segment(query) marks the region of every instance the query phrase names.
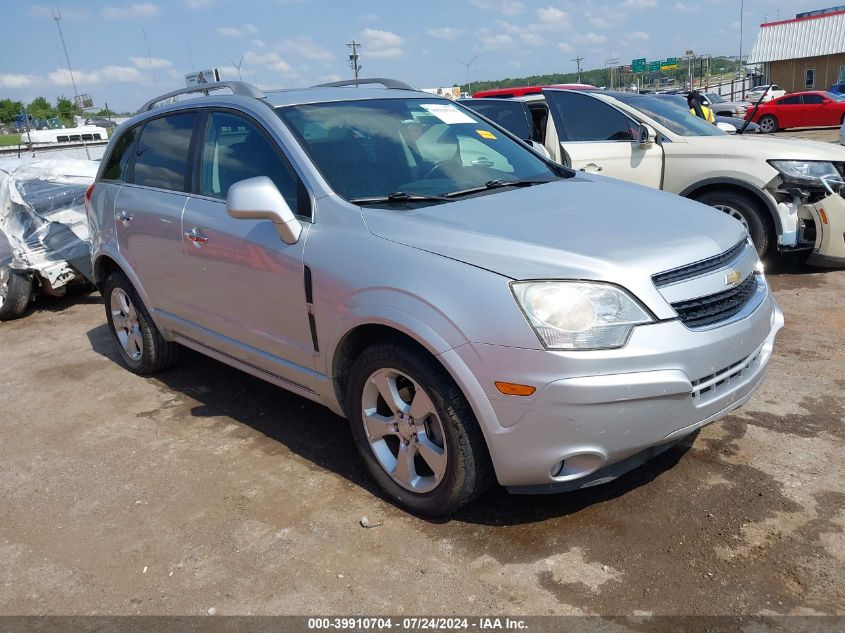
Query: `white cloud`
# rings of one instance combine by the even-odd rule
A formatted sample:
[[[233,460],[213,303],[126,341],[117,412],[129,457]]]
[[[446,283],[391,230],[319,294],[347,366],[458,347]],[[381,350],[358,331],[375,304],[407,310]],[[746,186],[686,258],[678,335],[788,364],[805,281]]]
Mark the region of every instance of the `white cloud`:
[[[266,43],[261,39],[254,39],[251,41],[252,45],[253,45],[259,48],[264,48],[266,47]]]
[[[492,49],[503,48],[512,46],[515,42],[514,38],[508,34],[501,34],[491,33],[491,34],[479,36],[479,40],[485,48]]]
[[[246,66],[254,65],[262,67],[289,75],[293,75],[293,67],[287,62],[276,52],[257,53],[253,51],[247,51],[243,57],[243,64]],[[249,74],[249,70],[243,70],[241,74]]]
[[[318,61],[330,61],[335,57],[330,51],[317,44],[307,37],[303,36],[298,36],[292,39],[283,40],[280,44],[280,48],[287,53],[298,56],[302,58]]]
[[[523,32],[519,34],[520,39],[527,45],[539,47],[545,44],[544,38],[539,35],[535,33],[527,32]]]
[[[635,9],[642,9],[653,8],[657,6],[657,0],[625,0],[622,5],[623,7]]]
[[[464,29],[449,27],[438,27],[436,28],[427,28],[425,29],[428,34],[436,39],[447,40],[455,40],[466,32]]]
[[[575,50],[573,46],[565,42],[557,43],[557,47],[560,52],[565,53],[569,53],[574,51]]]
[[[145,68],[156,69],[169,67],[172,65],[170,61],[166,59],[160,58],[134,57],[128,57],[134,66],[144,69]]]
[[[136,67],[109,65],[98,69],[90,71],[82,69],[74,70],[74,77],[77,84],[97,84],[103,82],[137,83],[143,81],[144,77]],[[48,74],[48,79],[54,84],[60,86],[68,86],[72,85],[70,74],[67,69],[59,68]]]
[[[195,10],[199,10],[211,6],[214,2],[214,0],[183,0],[184,4],[190,9]]]
[[[538,8],[536,14],[541,23],[537,26],[546,30],[555,30],[559,28],[563,28],[569,26],[571,20],[569,14],[562,10],[554,7]]]
[[[404,41],[400,36],[395,33],[388,31],[366,28],[361,33],[363,41],[363,55],[375,58],[394,58],[402,56],[405,52],[402,48]]]
[[[284,73],[289,73],[293,68],[285,61],[281,59],[266,66],[271,70],[278,71]]]
[[[62,7],[58,9],[62,19],[82,19],[91,17],[90,11],[86,8],[68,8]],[[55,8],[39,5],[33,5],[26,13],[31,17],[40,18],[53,18]]]
[[[622,39],[623,44],[629,44],[633,42],[642,42],[650,40],[650,36],[648,33],[641,31],[633,31],[633,32],[626,34]]]
[[[505,15],[518,15],[524,11],[524,4],[516,0],[470,0],[470,4],[478,8],[493,11]]]
[[[589,44],[598,45],[606,43],[609,39],[605,36],[597,33],[590,32],[578,36],[578,40]]]
[[[246,23],[241,27],[233,27],[235,26],[217,28],[217,33],[226,37],[242,37],[250,35],[256,35],[258,32],[258,28],[254,25],[250,23]]]
[[[113,20],[123,20],[157,16],[159,12],[157,5],[147,2],[143,2],[120,7],[110,6],[104,8],[101,12],[101,16],[106,19]]]
[[[30,85],[37,80],[36,76],[20,74],[0,74],[0,87],[7,88],[17,88]]]
[[[674,8],[677,11],[681,13],[692,13],[700,11],[700,5],[691,3],[689,4],[679,1],[675,3]]]

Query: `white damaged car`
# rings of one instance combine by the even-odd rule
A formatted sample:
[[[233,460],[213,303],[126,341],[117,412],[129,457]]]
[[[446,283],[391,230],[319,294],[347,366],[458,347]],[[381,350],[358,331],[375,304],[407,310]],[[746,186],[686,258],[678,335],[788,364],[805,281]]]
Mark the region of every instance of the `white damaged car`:
[[[85,195],[96,174],[98,162],[85,160],[53,159],[29,159],[0,160],[0,320],[14,319],[23,315],[37,292],[53,296],[63,296],[71,285],[87,283],[93,276],[90,259],[89,232],[85,207]]]

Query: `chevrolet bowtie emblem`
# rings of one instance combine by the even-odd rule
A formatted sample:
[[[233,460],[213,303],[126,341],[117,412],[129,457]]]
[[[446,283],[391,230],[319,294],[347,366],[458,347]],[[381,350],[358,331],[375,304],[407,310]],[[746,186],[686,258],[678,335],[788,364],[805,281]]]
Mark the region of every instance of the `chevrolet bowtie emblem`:
[[[733,286],[739,284],[742,279],[741,272],[735,269],[731,269],[725,276],[725,284],[729,286]]]

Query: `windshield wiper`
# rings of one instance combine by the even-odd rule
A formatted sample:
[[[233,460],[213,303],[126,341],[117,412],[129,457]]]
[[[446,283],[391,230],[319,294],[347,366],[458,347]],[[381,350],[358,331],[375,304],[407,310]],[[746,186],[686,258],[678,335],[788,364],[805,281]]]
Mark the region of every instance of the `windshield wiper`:
[[[508,180],[510,179],[495,179],[487,182],[482,186],[475,187],[451,192],[443,194],[449,198],[453,198],[498,188],[509,187],[525,187],[554,181],[550,180],[524,179]]]
[[[452,200],[445,196],[429,194],[421,194],[401,191],[397,191],[384,196],[355,198],[349,200],[350,203],[362,205],[370,204],[389,203],[415,202],[420,201],[443,201],[448,202]]]

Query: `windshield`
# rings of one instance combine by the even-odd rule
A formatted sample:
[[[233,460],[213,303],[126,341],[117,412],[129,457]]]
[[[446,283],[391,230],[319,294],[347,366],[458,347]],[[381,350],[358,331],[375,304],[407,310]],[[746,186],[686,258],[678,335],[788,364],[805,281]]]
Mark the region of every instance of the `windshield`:
[[[724,98],[720,95],[715,93],[705,93],[705,95],[711,103],[722,103],[726,102]]]
[[[466,190],[509,181],[551,181],[561,177],[546,162],[499,130],[484,122],[471,112],[446,100],[413,98],[332,102],[276,108],[278,114],[291,130],[334,191],[348,200],[387,198],[398,199],[397,193],[419,196],[443,196]],[[426,205],[447,200],[418,200]]]
[[[714,125],[690,113],[689,108],[684,98],[634,95],[619,95],[615,97],[620,101],[635,108],[664,126],[672,132],[681,136],[693,137],[698,136],[721,136],[726,134]]]

